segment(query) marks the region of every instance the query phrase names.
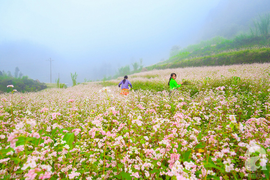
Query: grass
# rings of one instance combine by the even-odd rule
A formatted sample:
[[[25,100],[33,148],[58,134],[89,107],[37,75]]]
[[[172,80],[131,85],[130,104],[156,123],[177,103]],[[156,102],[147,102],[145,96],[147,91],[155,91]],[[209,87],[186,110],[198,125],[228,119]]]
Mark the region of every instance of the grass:
[[[48,89],[49,88],[57,88],[57,83],[46,83]]]

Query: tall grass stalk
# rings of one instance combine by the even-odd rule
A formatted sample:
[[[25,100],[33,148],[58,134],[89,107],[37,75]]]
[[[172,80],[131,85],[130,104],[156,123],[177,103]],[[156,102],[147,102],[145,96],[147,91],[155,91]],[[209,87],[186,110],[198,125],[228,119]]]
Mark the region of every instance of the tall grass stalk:
[[[73,86],[74,86],[78,83],[76,82],[77,78],[77,74],[76,71],[73,75],[71,72],[72,83],[73,81]]]

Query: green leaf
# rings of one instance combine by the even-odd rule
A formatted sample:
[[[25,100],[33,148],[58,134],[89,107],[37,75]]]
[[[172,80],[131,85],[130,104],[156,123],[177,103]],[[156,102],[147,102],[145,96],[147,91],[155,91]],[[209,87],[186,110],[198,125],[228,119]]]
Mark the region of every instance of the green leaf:
[[[208,175],[207,178],[212,178],[216,180],[220,180],[220,178],[216,176],[210,175]]]
[[[270,179],[270,176],[269,169],[265,170],[263,170],[263,172],[265,176],[267,179],[268,180]]]
[[[15,171],[16,174],[21,174],[25,171],[23,170],[19,170],[21,171]]]
[[[16,141],[16,146],[24,145],[26,141],[26,138],[24,137],[18,137],[18,139],[17,137],[18,141]]]
[[[11,175],[5,175],[3,179],[6,180],[10,179]]]
[[[155,169],[151,171],[150,170],[151,174],[158,173],[160,171],[157,169]]]
[[[51,131],[51,136],[53,137],[56,132],[57,132],[58,128],[57,127]]]
[[[116,176],[117,178],[121,179],[132,180],[132,178],[129,173],[123,172],[122,172]]]
[[[33,145],[37,146],[42,143],[44,143],[44,140],[39,138],[40,139],[35,139],[32,141]]]
[[[63,140],[66,141],[66,144],[69,145],[70,148],[72,149],[73,148],[74,136],[75,138],[74,133],[68,133],[64,136]]]
[[[198,135],[198,138],[196,139],[201,140],[202,138],[202,133],[201,131]]]
[[[118,164],[118,167],[121,168],[123,167],[123,164]]]
[[[196,144],[195,149],[201,149],[205,147],[206,146],[201,143],[197,145]]]
[[[188,161],[189,159],[189,155],[190,157],[191,150],[190,150],[186,152],[185,152],[183,156],[183,161]]]
[[[20,164],[18,163],[22,160],[19,158],[18,158],[11,157],[11,160],[13,160],[15,164]]]
[[[224,169],[222,169],[222,168],[217,166],[213,163],[211,162],[206,163],[208,164],[204,164],[204,167],[209,168],[214,168],[219,170],[223,173],[225,173]]]

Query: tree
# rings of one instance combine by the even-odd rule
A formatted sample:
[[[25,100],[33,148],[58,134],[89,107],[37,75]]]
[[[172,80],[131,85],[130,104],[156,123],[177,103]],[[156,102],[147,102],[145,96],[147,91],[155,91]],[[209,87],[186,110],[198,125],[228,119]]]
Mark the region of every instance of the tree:
[[[253,36],[258,36],[258,32],[259,32],[261,36],[267,36],[269,34],[270,18],[270,14],[267,14],[263,16],[259,16],[259,20],[254,20],[253,22],[255,29],[255,33],[254,31],[251,27],[250,29],[251,33]]]
[[[76,79],[77,81],[77,76],[76,71],[73,75],[71,72],[72,83],[73,81],[73,86],[75,86],[77,84]]]
[[[134,72],[135,71],[137,71],[139,67],[139,63],[136,62],[132,64]]]
[[[143,67],[143,59],[141,57],[140,62],[140,69],[139,67],[140,71]]]
[[[23,74],[21,71],[19,74],[19,78],[22,78]]]
[[[15,78],[18,78],[18,74],[20,70],[19,69],[17,66],[15,69],[15,74],[14,72]]]
[[[3,74],[0,70],[0,76],[3,76]]]
[[[130,67],[128,64],[127,66],[121,67],[118,69],[118,72],[120,76],[122,76],[130,74]]]
[[[8,76],[11,77],[12,77],[12,75],[10,71],[8,71]]]

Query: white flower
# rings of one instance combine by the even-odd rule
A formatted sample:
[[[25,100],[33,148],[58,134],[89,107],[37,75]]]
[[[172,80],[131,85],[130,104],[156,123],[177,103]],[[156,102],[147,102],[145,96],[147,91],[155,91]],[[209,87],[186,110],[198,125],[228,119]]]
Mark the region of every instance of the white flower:
[[[33,114],[28,110],[25,112],[29,115]]]
[[[150,175],[148,171],[145,171],[145,176],[147,177],[151,176]]]
[[[254,146],[249,147],[249,152],[252,153],[253,153],[259,150],[261,147],[257,145],[252,145]]]
[[[11,87],[11,88],[15,87],[12,85],[8,85],[7,88]]]
[[[240,121],[239,126],[239,128],[242,133],[244,131],[244,127],[242,123]]]
[[[145,140],[149,141],[148,140],[150,139],[146,136],[144,136]]]
[[[233,166],[235,165],[231,164],[228,166],[229,165],[225,165],[225,171],[228,172],[232,171],[234,169]]]
[[[101,92],[110,92],[112,91],[108,88],[110,87],[104,87],[100,90],[98,91]]]
[[[70,148],[69,145],[66,144],[64,147],[64,148],[69,149]]]
[[[15,125],[15,128],[18,130],[23,129],[24,125],[24,123],[23,122],[19,122],[19,123]]]
[[[266,159],[260,159],[260,165],[263,167],[265,167],[268,160]]]
[[[229,119],[230,119],[232,123],[237,123],[236,120],[235,115],[229,115]]]
[[[51,172],[52,167],[49,165],[40,165],[40,168],[43,170],[47,170],[45,171]]]

